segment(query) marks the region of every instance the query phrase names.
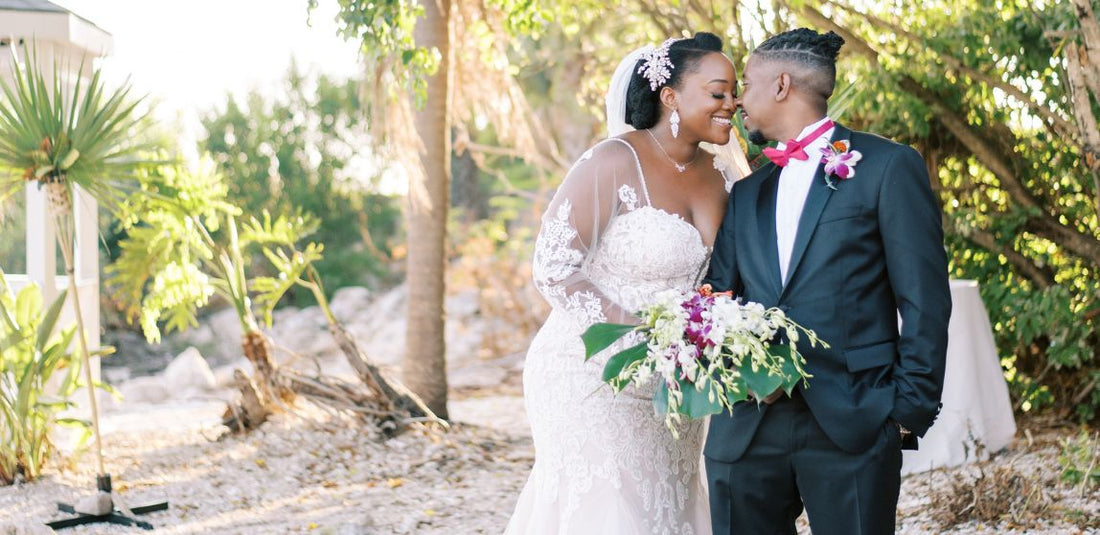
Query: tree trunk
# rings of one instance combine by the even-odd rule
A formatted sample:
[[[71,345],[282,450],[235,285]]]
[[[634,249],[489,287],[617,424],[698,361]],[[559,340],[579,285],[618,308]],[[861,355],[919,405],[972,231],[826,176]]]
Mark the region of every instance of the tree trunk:
[[[415,38],[418,46],[439,51],[441,58],[439,69],[427,82],[427,97],[422,109],[415,111],[415,127],[423,143],[422,172],[411,172],[407,209],[408,241],[407,271],[409,294],[408,304],[407,351],[403,368],[403,382],[426,403],[435,414],[446,420],[447,383],[446,379],[444,329],[444,290],[445,252],[450,164],[450,126],[449,122],[450,92],[450,0],[436,0],[424,3],[425,13],[416,25]]]

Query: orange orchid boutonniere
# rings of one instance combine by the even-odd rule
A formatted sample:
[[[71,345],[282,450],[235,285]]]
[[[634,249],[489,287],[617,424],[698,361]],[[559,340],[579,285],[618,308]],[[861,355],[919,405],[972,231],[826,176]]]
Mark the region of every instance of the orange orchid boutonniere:
[[[830,177],[834,176],[841,180],[848,180],[855,175],[855,165],[862,159],[862,154],[858,151],[850,150],[850,142],[846,140],[838,140],[821,149],[823,156],[825,179],[827,185],[830,189],[837,190],[835,183]]]

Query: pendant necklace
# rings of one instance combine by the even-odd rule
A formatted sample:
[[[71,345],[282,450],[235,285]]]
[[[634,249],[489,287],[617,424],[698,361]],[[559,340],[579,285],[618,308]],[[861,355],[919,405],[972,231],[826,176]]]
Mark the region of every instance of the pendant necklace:
[[[697,146],[695,154],[691,160],[685,163],[681,163],[672,158],[657,139],[650,129],[644,130],[649,134],[661,152],[670,163],[672,163],[676,170],[680,173],[684,173],[689,166],[692,165],[697,158],[699,150]]]

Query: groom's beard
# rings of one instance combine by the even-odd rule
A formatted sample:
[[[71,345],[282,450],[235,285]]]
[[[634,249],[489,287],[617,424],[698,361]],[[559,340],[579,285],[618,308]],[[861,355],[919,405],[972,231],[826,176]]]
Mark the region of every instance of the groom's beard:
[[[758,130],[752,130],[748,132],[748,140],[756,145],[765,145],[769,143],[769,140]]]

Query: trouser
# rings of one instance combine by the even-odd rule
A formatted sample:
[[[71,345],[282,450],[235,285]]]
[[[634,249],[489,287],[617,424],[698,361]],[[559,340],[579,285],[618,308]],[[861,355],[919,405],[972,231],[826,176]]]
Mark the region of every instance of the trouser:
[[[880,437],[869,450],[856,454],[842,451],[828,438],[813,417],[803,398],[796,394],[794,398],[785,397],[768,407],[756,432],[744,455],[735,462],[729,463],[706,459],[706,470],[709,486],[714,534],[777,535],[796,535],[795,521],[805,506],[813,535],[873,535],[893,533],[900,486],[901,451],[899,430],[891,421],[884,424]]]

